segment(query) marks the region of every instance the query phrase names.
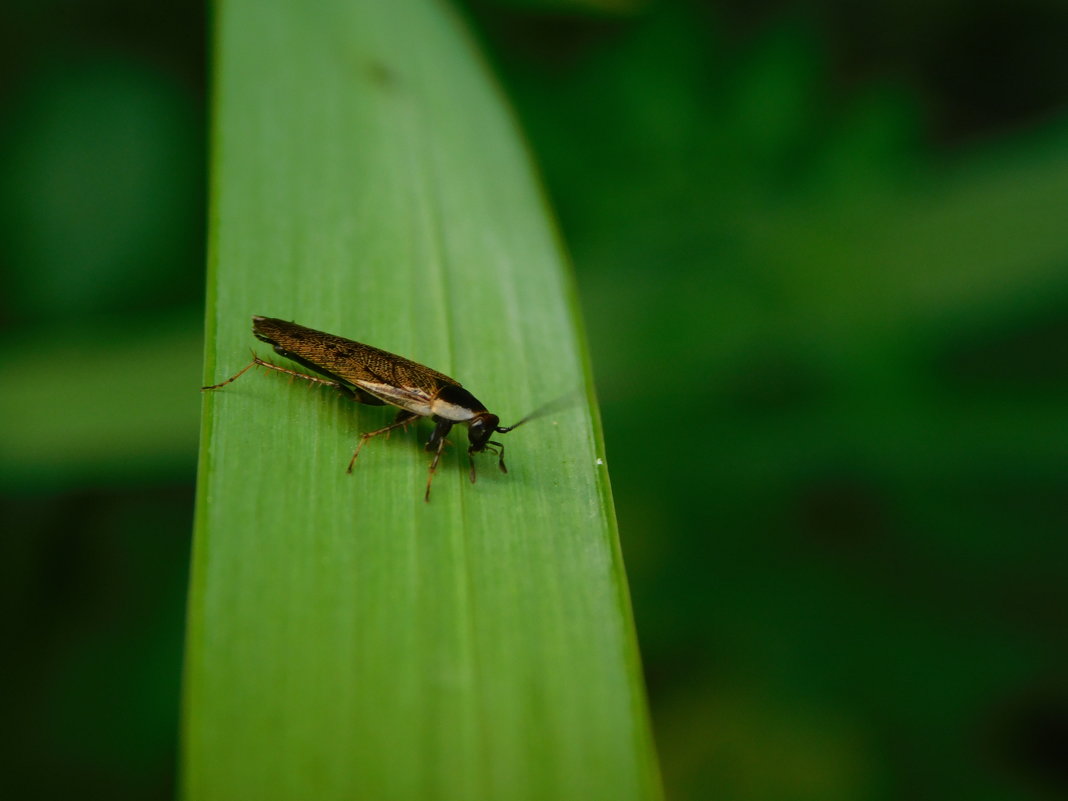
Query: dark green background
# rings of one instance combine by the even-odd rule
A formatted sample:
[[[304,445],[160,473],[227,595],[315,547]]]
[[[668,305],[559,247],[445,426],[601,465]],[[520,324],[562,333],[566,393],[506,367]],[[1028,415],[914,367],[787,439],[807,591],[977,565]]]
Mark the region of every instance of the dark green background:
[[[666,788],[673,799],[1053,799],[1068,795],[1068,5],[1052,0],[989,2],[537,2],[471,2],[465,9],[527,133],[576,265],[602,402],[610,463]],[[0,7],[0,322],[6,347],[0,365],[0,488],[5,519],[1,582],[8,612],[7,784],[17,797],[143,799],[173,796],[183,617],[196,445],[204,239],[207,17],[199,3],[25,2]]]

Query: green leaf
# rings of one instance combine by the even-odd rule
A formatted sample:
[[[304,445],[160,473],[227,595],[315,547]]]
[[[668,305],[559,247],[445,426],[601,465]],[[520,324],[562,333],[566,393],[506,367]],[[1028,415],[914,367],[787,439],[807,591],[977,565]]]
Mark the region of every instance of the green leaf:
[[[344,471],[359,434],[393,420],[389,409],[354,404],[334,392],[260,370],[205,396],[186,668],[183,783],[188,799],[649,799],[661,795],[590,372],[571,277],[516,127],[456,19],[437,2],[241,2],[218,6],[206,383],[216,383],[248,364],[252,314],[284,318],[396,352],[458,378],[507,425],[547,401],[570,394],[575,402],[506,436],[508,475],[483,454],[477,484],[468,483],[464,435],[457,430],[425,504],[428,425],[365,446],[352,476]]]

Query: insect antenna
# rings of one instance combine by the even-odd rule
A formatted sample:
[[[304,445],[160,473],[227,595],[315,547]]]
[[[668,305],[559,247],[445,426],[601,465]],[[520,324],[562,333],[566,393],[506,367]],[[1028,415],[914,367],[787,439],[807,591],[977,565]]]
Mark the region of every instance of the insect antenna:
[[[561,410],[571,405],[578,400],[579,388],[545,404],[532,412],[513,425],[505,427],[499,426],[494,430],[499,433],[507,433],[524,424],[531,421],[548,415]]]

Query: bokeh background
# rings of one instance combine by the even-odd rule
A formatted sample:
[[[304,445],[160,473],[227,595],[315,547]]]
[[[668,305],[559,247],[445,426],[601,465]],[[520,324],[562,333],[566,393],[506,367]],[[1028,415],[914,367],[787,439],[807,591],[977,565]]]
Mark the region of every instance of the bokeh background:
[[[471,0],[462,6],[525,129],[575,262],[601,396],[613,482],[666,789],[671,800],[1008,799],[1068,798],[1068,5],[1060,0],[807,1]],[[5,783],[14,798],[171,799],[174,789],[183,617],[193,503],[205,238],[208,16],[200,2],[9,0],[0,7],[0,498],[5,524],[0,563],[6,625]]]

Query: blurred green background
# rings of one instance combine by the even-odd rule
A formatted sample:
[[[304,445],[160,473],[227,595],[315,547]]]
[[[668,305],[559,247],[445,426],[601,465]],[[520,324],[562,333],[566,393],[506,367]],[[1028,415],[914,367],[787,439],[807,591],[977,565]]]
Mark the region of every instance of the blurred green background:
[[[1068,797],[1068,57],[1068,5],[1058,0],[955,2],[641,2],[637,0],[471,1],[462,6],[524,127],[575,262],[601,396],[610,464],[666,789],[670,799],[1048,799]],[[206,184],[207,15],[200,3],[20,1],[0,6],[0,311],[0,492],[6,524],[1,557],[8,626],[5,784],[20,798],[164,799],[173,797],[183,621],[198,423]]]

